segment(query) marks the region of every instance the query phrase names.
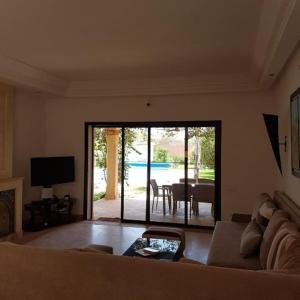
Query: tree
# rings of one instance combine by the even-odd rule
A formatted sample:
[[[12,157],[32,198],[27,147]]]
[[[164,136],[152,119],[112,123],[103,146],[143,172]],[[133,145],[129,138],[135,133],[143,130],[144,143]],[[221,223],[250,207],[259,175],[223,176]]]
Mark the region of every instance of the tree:
[[[154,154],[153,161],[156,162],[161,162],[163,163],[168,162],[169,158],[169,155],[167,150],[159,147],[160,146],[156,145],[154,147]]]
[[[214,167],[215,147],[214,149],[215,141],[215,132],[214,127],[188,127],[188,139],[194,139],[194,179],[197,181],[199,177],[200,166]]]
[[[134,146],[134,142],[135,142],[137,138],[139,138],[143,140],[146,140],[146,136],[143,128],[126,128],[125,131],[124,135],[125,139],[124,160],[124,179],[127,183],[128,178],[128,174],[130,167],[128,163],[128,158],[130,153],[133,151],[138,154],[141,155],[141,154]],[[119,159],[119,181],[121,181],[122,163],[122,144],[120,140],[118,149]]]
[[[194,141],[194,146],[193,157],[192,161],[194,165],[194,178],[197,182],[199,177],[200,169],[201,164],[208,167],[214,167],[215,147],[214,149],[215,137],[215,132],[214,127],[188,127],[188,139]],[[179,132],[179,128],[167,128],[165,135],[167,137],[174,137]]]
[[[94,152],[95,166],[103,170],[103,174],[106,182],[107,178],[106,175],[107,165],[107,159],[106,161],[107,155],[107,149],[106,136],[105,129],[103,128],[94,128]]]
[[[205,134],[201,139],[201,164],[205,167],[212,169],[214,169],[215,165],[215,137],[214,132],[210,132],[209,134]]]
[[[107,169],[107,154],[106,129],[104,128],[94,128],[94,152],[95,164],[98,168],[102,169],[105,181],[107,180],[107,175],[106,177]],[[134,143],[137,138],[145,139],[145,135],[142,128],[126,128],[124,136],[125,136],[125,140],[124,159],[125,163],[124,168],[124,179],[127,180],[128,178],[128,171],[130,167],[127,162],[129,154],[133,151],[139,154],[142,154],[134,147]],[[122,141],[120,137],[118,148],[119,173],[118,180],[121,181],[122,163]]]

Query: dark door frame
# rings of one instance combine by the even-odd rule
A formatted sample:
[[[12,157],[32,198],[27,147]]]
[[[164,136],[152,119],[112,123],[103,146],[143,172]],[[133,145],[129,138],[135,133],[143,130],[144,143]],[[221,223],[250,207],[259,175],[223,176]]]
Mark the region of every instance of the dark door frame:
[[[85,122],[84,135],[85,133],[84,154],[84,192],[83,219],[87,221],[88,211],[88,201],[92,200],[87,198],[88,186],[88,178],[89,146],[89,127],[94,127],[109,128],[113,127],[122,129],[122,137],[124,137],[124,127],[134,128],[139,127],[148,128],[148,143],[151,136],[149,134],[152,127],[185,127],[186,135],[187,137],[187,127],[215,127],[215,208],[214,213],[215,221],[221,220],[221,153],[222,131],[222,121],[218,120],[213,121],[172,121],[138,122]],[[124,219],[124,191],[123,180],[121,187],[121,222],[128,223],[134,223],[149,224],[173,226],[181,227],[210,228],[212,227],[189,224],[188,225],[186,217],[184,223],[155,222],[150,220],[150,197],[149,199],[150,189],[149,181],[150,175],[150,170],[149,165],[150,161],[148,158],[147,187],[146,214],[146,221],[136,220],[130,220]],[[185,169],[186,187],[187,185],[187,158],[185,154]],[[122,176],[124,169],[124,156],[123,154],[122,163]],[[122,138],[122,148],[124,152],[124,138]],[[185,150],[187,150],[187,140],[185,137]],[[185,214],[187,217],[187,205],[185,205]],[[148,150],[148,157],[150,157],[150,150]]]

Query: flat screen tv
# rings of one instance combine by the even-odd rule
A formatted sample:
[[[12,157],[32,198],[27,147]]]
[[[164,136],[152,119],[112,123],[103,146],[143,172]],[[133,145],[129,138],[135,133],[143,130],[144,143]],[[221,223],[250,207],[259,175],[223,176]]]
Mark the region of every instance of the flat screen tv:
[[[50,187],[56,184],[72,182],[75,180],[75,165],[73,156],[67,156],[63,157],[41,157],[31,158],[31,186],[39,186]]]

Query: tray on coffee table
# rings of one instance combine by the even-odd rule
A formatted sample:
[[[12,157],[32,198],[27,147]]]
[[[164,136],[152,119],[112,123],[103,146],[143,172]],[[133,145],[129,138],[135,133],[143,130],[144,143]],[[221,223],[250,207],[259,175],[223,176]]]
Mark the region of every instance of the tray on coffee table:
[[[144,238],[138,238],[123,254],[123,256],[135,256],[150,259],[167,260],[171,260],[175,261],[179,259],[180,255],[179,250],[181,241],[177,240],[166,239]],[[159,250],[159,252],[148,256],[144,256],[136,252],[145,248],[150,248]]]

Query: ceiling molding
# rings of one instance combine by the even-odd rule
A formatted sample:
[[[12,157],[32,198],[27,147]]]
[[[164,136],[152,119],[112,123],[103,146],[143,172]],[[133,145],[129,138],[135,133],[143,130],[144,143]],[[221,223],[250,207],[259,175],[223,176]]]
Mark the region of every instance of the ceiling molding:
[[[203,77],[167,78],[148,79],[128,80],[107,80],[71,82],[65,94],[66,97],[91,97],[114,96],[141,96],[183,94],[215,93],[228,92],[236,92],[255,91],[259,90],[259,86],[254,81],[248,74],[233,74],[235,75],[201,76]]]
[[[0,77],[1,81],[18,86],[21,86],[50,94],[57,95],[63,95],[67,87],[67,82],[59,78],[53,76],[43,71],[16,60],[0,54]]]
[[[273,1],[265,1],[261,17],[256,46],[254,54],[254,66],[259,84],[264,88],[269,88],[275,80],[291,55],[299,41],[300,33],[299,18],[300,20],[300,3],[296,0],[275,0]]]
[[[50,74],[21,62],[2,55],[0,55],[0,77],[1,81],[11,84],[28,88],[48,94],[64,97],[91,97],[114,96],[140,96],[163,95],[188,94],[211,93],[234,92],[243,92],[256,91],[261,89],[250,74],[236,74],[210,75],[198,77],[157,78],[129,80],[107,80],[85,81],[79,81],[67,82]]]
[[[0,54],[0,80],[13,85],[25,87],[45,93],[62,97],[91,97],[114,96],[141,96],[187,94],[212,93],[237,92],[246,92],[257,91],[269,88],[277,77],[289,58],[297,44],[300,36],[300,28],[299,24],[300,16],[300,1],[294,0],[276,0],[272,1],[264,1],[264,5],[258,30],[255,50],[253,56],[253,71],[245,74],[216,74],[197,77],[188,77],[145,79],[139,79],[80,81],[73,81],[69,82],[54,76],[42,70],[36,68],[25,63]]]

